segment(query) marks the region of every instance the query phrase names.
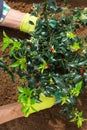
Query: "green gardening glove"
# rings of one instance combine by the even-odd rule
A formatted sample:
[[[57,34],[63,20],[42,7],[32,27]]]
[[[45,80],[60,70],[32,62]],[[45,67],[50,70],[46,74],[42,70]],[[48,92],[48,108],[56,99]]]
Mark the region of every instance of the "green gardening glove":
[[[28,13],[27,12],[21,22],[20,27],[20,31],[27,32],[25,33],[33,32],[35,28],[36,24],[36,22],[38,18]]]
[[[50,97],[45,96],[42,92],[40,95],[40,101],[42,102],[38,103],[35,103],[31,105],[30,103],[30,99],[29,99],[27,104],[23,104],[23,108],[26,108],[23,110],[22,108],[22,110],[24,113],[25,117],[27,117],[31,114],[39,111],[42,110],[49,108],[50,108],[55,104],[56,98],[54,96]]]

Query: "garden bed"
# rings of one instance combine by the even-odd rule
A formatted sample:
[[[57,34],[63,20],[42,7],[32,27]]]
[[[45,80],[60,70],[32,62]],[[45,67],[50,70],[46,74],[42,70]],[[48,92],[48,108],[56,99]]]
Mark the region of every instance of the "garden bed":
[[[79,129],[74,124],[68,123],[68,121],[61,116],[59,115],[59,111],[58,107],[59,107],[58,105],[51,108],[52,109],[42,111],[38,113],[33,114],[28,118],[23,118],[17,119],[13,121],[11,121],[0,126],[0,130],[35,130],[70,130],[75,130]],[[0,70],[0,105],[2,105],[12,103],[16,101],[17,99],[17,86],[19,83],[18,77],[17,79],[17,83],[15,84],[12,83],[10,77],[6,74]],[[31,9],[30,8],[32,5],[32,1],[26,0],[12,0],[14,1],[7,0],[8,4],[15,9],[18,9],[24,12],[30,12]],[[9,36],[11,37],[15,37],[23,39],[24,38],[28,38],[28,35],[12,29],[4,28],[4,29]],[[83,109],[84,113],[84,114],[87,118],[87,91],[81,98],[81,100],[79,104],[79,107]],[[73,0],[69,6],[70,7],[78,6],[84,8],[82,7],[87,7],[87,3],[86,0],[80,0],[80,2]],[[77,34],[83,37],[84,37],[85,34],[87,34],[87,28],[81,28],[81,30],[78,30]],[[87,128],[87,122],[83,124],[83,127],[79,130],[86,130]],[[3,28],[0,28],[0,39],[2,39],[2,32]],[[1,49],[2,44],[2,40],[0,40],[0,48]],[[0,51],[1,55],[3,55],[4,54]],[[37,0],[36,0],[33,2],[37,2]],[[61,4],[59,3],[58,3],[59,5]],[[77,2],[74,2],[75,1]]]

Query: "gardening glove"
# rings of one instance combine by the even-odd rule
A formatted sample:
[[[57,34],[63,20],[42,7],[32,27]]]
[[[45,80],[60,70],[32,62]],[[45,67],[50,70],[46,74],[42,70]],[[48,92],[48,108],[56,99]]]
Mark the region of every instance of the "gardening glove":
[[[27,12],[21,22],[20,27],[20,31],[27,32],[25,33],[33,32],[35,28],[36,24],[36,22],[38,18],[28,13]]]
[[[42,110],[49,108],[50,108],[55,104],[56,98],[54,96],[50,97],[46,97],[43,93],[40,94],[40,98],[39,98],[41,102],[39,103],[37,103],[30,105],[30,99],[29,102],[26,107],[29,106],[27,107],[31,107],[30,108],[28,113],[24,112],[25,117],[27,117],[31,114],[39,111]],[[33,108],[33,109],[32,110],[32,108]],[[25,113],[26,113],[26,114],[25,115]]]

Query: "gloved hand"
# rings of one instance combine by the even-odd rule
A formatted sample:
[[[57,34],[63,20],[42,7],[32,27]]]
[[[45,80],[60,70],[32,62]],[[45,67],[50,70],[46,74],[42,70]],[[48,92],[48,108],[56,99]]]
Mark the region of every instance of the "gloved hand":
[[[50,97],[46,97],[42,92],[40,95],[40,98],[41,102],[39,103],[37,103],[30,105],[30,101],[29,99],[29,103],[24,106],[27,107],[25,108],[30,107],[29,111],[27,114],[25,110],[24,112],[23,110],[25,117],[27,117],[31,114],[39,111],[42,110],[49,108],[50,108],[55,104],[56,98],[54,96]],[[33,108],[33,109],[32,110],[32,108]]]
[[[23,32],[29,33],[29,32],[33,32],[35,28],[36,25],[36,22],[38,18],[34,16],[33,16],[31,14],[28,13],[25,14],[24,18],[22,20],[20,25],[20,31],[23,31]],[[30,23],[30,22],[33,22],[33,24]],[[31,21],[29,22],[29,21]]]

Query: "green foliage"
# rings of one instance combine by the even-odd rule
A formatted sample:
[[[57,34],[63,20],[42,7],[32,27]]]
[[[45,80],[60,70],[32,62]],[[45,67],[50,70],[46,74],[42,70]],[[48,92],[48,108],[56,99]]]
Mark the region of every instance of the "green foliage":
[[[0,69],[1,67],[4,72],[6,71],[11,77],[13,82],[15,82],[15,78],[13,72],[12,74],[12,70],[11,72],[10,70],[4,61],[4,59],[2,58],[0,58]]]
[[[76,108],[74,111],[74,116],[73,114],[74,118],[71,119],[70,122],[77,122],[78,129],[79,128],[81,127],[83,122],[86,121],[87,121],[87,119],[85,119],[82,117],[83,113],[82,110],[80,113]]]
[[[21,109],[22,112],[24,113],[25,117],[29,116],[29,112],[31,108],[32,109],[35,111],[36,111],[34,107],[33,109],[33,106],[32,106],[36,101],[33,99],[31,99],[32,95],[32,90],[31,90],[28,88],[18,87],[18,90],[20,94],[18,98],[18,101],[23,104],[23,105]]]
[[[77,84],[76,84],[75,88],[72,88],[70,92],[70,94],[73,96],[77,96],[75,97],[79,96],[80,92],[82,88],[82,81],[81,81]]]
[[[10,46],[11,48],[9,54],[12,55],[13,51],[16,50],[20,49],[20,42],[18,42],[15,38],[14,40],[8,37],[4,31],[3,33],[4,39],[3,37],[4,44],[2,48],[3,51],[6,51],[4,50]]]
[[[84,42],[81,38],[77,36],[76,31],[77,28],[80,28],[80,24],[86,27],[87,23],[87,18],[85,14],[87,14],[86,9],[82,10],[78,8],[74,10],[70,10],[62,7],[57,7],[56,1],[52,0],[45,0],[44,3],[38,5],[34,5],[34,11],[31,13],[36,16],[40,16],[38,19],[34,32],[30,33],[31,37],[28,39],[22,40],[18,40],[14,38],[9,38],[4,32],[4,44],[2,48],[3,52],[6,48],[10,47],[10,49],[8,57],[11,61],[11,64],[7,67],[11,69],[10,70],[10,71],[18,74],[22,80],[23,85],[21,86],[23,87],[18,87],[19,94],[18,101],[23,104],[22,111],[24,112],[25,116],[28,116],[30,108],[35,109],[31,106],[36,102],[39,102],[39,97],[40,93],[44,93],[45,95],[49,97],[53,94],[56,98],[56,100],[55,104],[59,104],[63,106],[64,108],[61,112],[65,114],[70,118],[71,122],[77,122],[78,127],[82,126],[82,122],[86,120],[82,116],[82,112],[80,112],[77,108],[77,100],[83,91],[85,92],[85,88],[87,85],[87,44],[84,48]],[[83,14],[85,15],[85,19],[81,19]],[[6,64],[5,66],[3,63],[2,68],[5,68]]]

